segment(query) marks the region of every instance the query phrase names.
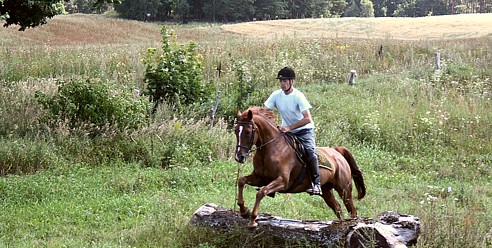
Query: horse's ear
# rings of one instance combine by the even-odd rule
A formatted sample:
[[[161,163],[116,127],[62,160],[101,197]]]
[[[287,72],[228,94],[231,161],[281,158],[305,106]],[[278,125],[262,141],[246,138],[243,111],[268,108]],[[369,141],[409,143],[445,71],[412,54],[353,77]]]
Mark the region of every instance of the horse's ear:
[[[239,118],[241,115],[241,113],[239,109],[237,111],[237,117]]]
[[[249,110],[248,113],[248,119],[250,122],[253,118],[253,114],[251,110]]]

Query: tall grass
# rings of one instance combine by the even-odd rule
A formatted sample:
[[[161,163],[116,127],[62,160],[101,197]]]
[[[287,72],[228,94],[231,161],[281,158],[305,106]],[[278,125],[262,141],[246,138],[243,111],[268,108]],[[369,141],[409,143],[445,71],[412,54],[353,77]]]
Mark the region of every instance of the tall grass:
[[[31,78],[72,78],[76,77],[93,78],[99,78],[105,81],[109,80],[124,83],[138,85],[145,69],[141,61],[142,57],[142,53],[150,44],[146,45],[139,44],[135,45],[79,45],[68,47],[50,46],[46,45],[32,46],[17,46],[13,47],[7,46],[3,47],[0,51],[3,63],[0,68],[0,72],[2,79],[8,82],[22,81]]]
[[[284,66],[292,66],[298,75],[296,86],[306,94],[314,107],[312,111],[316,124],[317,144],[327,146],[344,145],[349,147],[363,171],[368,187],[367,198],[355,204],[360,215],[372,217],[387,209],[420,217],[422,229],[418,247],[487,247],[492,245],[491,227],[492,187],[492,141],[489,134],[492,129],[492,70],[492,49],[489,38],[467,40],[429,41],[314,39],[291,37],[273,37],[253,38],[222,33],[217,25],[175,26],[179,40],[194,39],[204,59],[204,79],[223,91],[215,125],[211,128],[209,119],[199,118],[204,112],[174,113],[164,104],[142,130],[109,130],[97,137],[87,135],[83,129],[75,130],[61,124],[55,128],[38,121],[44,110],[33,100],[36,90],[56,93],[55,79],[92,78],[142,88],[143,65],[141,58],[147,47],[142,41],[126,45],[91,44],[66,46],[51,44],[18,43],[5,46],[0,50],[0,114],[0,164],[3,176],[0,180],[1,210],[0,225],[5,226],[0,235],[0,245],[15,246],[191,246],[214,247],[240,244],[226,237],[213,238],[185,224],[195,209],[208,201],[234,208],[236,173],[247,174],[252,168],[250,163],[240,167],[232,161],[235,139],[230,128],[236,109],[261,104],[278,85],[275,79],[276,72]],[[290,218],[330,220],[336,218],[320,199],[302,195],[280,195],[263,201],[260,211]],[[357,69],[358,77],[355,86],[347,86],[348,72]],[[435,54],[438,50],[442,55],[442,70],[434,71]],[[247,205],[253,201],[255,191],[247,188]],[[383,56],[377,56],[376,51],[382,44]]]

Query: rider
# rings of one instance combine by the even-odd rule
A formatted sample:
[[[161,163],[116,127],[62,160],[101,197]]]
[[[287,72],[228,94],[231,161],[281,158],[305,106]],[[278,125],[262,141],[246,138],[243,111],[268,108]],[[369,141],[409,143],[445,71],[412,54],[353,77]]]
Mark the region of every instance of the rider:
[[[305,148],[307,157],[306,160],[307,165],[311,168],[312,174],[312,187],[306,191],[309,193],[316,195],[323,195],[321,190],[317,155],[315,153],[314,122],[311,117],[310,109],[312,106],[302,92],[293,87],[295,80],[295,74],[294,70],[288,67],[285,67],[278,72],[277,79],[279,79],[281,89],[274,91],[265,102],[265,106],[269,109],[277,108],[282,120],[281,132],[289,132],[296,136],[300,142],[301,141]]]

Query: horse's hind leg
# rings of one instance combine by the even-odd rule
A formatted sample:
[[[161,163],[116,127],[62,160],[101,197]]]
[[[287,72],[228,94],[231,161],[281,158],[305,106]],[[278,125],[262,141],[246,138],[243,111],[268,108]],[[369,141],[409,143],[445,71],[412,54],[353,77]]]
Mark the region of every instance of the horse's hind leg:
[[[349,187],[342,189],[336,189],[342,199],[345,206],[348,212],[350,213],[352,219],[353,218],[357,218],[357,212],[354,205],[352,197],[352,187],[350,183]]]
[[[340,204],[337,202],[333,194],[332,189],[327,187],[328,186],[323,186],[322,189],[322,197],[327,205],[333,210],[339,220],[343,219],[342,218],[342,213]]]

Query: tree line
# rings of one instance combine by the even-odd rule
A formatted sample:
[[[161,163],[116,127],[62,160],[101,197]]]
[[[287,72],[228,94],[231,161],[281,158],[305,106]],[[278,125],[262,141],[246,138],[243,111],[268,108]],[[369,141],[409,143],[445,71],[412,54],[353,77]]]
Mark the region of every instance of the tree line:
[[[99,13],[113,8],[124,18],[146,21],[186,21],[235,22],[259,20],[302,18],[338,17],[414,17],[471,13],[492,13],[492,0],[204,0],[121,0],[119,4],[105,4],[96,9],[92,7],[95,0],[70,0],[65,5],[66,10],[70,12],[93,13]]]
[[[68,13],[101,13],[114,9],[122,18],[145,21],[178,21],[237,22],[257,20],[333,17],[414,17],[471,13],[492,13],[492,0],[203,0],[68,0],[0,0],[0,20],[4,20],[4,26],[19,25],[21,31],[27,28],[32,28],[46,23],[47,19],[59,14]]]

